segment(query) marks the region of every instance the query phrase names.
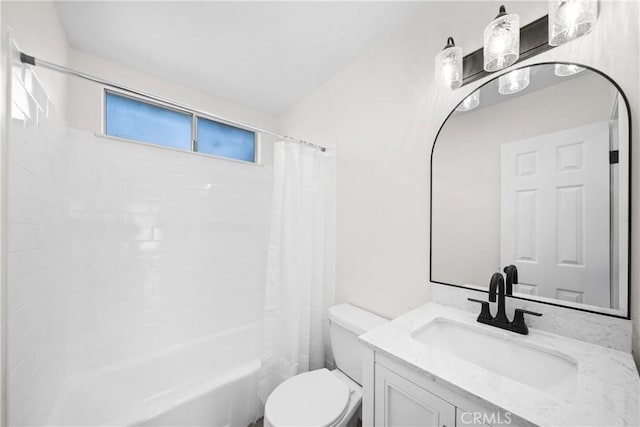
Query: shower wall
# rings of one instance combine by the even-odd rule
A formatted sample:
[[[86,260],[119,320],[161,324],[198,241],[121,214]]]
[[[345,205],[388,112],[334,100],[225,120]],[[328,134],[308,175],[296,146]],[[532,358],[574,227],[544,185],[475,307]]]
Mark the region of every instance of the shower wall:
[[[96,136],[89,132],[66,128],[32,72],[17,64],[14,73],[12,97],[14,108],[9,145],[9,164],[8,321],[8,420],[11,425],[45,425],[61,389],[79,376],[100,372],[261,320],[272,181],[271,168]]]
[[[7,150],[8,156],[2,166],[8,168],[8,235],[6,264],[7,270],[7,359],[6,366],[8,414],[9,425],[42,425],[66,372],[68,332],[66,322],[68,279],[66,257],[68,244],[67,221],[67,195],[68,148],[64,138],[65,130],[59,115],[50,102],[41,85],[31,72],[18,65],[13,67],[11,82],[11,115],[10,132]]]
[[[70,363],[74,370],[86,370],[128,359],[244,325],[261,319],[271,193],[271,168],[263,167],[93,136],[86,131],[69,131],[69,282],[72,288],[69,301]]]

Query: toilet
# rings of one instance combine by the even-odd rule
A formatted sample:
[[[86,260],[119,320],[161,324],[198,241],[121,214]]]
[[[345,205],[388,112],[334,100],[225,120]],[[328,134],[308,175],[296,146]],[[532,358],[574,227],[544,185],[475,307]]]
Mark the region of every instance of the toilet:
[[[276,387],[266,401],[264,416],[264,427],[351,427],[356,425],[360,412],[360,406],[362,399],[362,345],[358,340],[358,336],[387,322],[385,319],[349,304],[341,304],[329,308],[330,333],[331,345],[337,369],[330,371],[326,369],[319,369],[294,376]]]

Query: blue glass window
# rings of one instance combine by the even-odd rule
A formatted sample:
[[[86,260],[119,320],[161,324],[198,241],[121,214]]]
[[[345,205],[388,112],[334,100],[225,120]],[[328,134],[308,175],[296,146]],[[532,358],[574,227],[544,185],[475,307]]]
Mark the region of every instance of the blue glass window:
[[[255,162],[255,133],[250,131],[221,123],[198,117],[197,122],[197,151],[204,153],[240,160],[251,162]]]
[[[106,134],[111,136],[129,139],[181,149],[191,150],[192,120],[192,114],[177,111],[116,94],[111,92],[106,92]]]

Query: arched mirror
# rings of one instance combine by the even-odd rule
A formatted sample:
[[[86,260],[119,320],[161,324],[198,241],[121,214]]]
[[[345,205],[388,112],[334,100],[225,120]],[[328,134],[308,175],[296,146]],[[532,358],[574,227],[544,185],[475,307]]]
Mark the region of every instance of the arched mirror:
[[[487,290],[490,276],[512,264],[518,269],[518,283],[513,286],[512,297],[527,299],[625,318],[629,315],[629,274],[630,116],[625,96],[615,82],[597,70],[570,63],[544,63],[521,68],[489,81],[467,97],[452,111],[440,129],[433,148],[431,162],[431,282]]]

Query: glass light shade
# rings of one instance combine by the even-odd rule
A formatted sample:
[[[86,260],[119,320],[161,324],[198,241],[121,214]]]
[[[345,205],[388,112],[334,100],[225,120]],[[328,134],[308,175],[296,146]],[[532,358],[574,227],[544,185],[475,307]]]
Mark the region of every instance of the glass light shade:
[[[554,64],[554,71],[555,75],[560,77],[564,77],[579,73],[586,68],[576,65],[572,64]]]
[[[501,14],[486,27],[484,31],[484,46],[483,50],[484,58],[484,70],[491,72],[505,68],[516,62],[519,56],[520,42],[520,29],[519,16],[515,14]]]
[[[463,100],[461,104],[456,108],[456,111],[464,112],[469,111],[475,108],[479,105],[480,99],[480,92],[478,89]]]
[[[591,31],[597,19],[597,0],[562,0],[558,1],[550,1],[549,6],[549,44],[552,46],[557,46],[584,35]]]
[[[463,62],[462,51],[460,47],[453,46],[447,47],[437,54],[435,60],[435,77],[437,82],[443,86],[453,89],[460,87],[462,83],[463,74],[462,67]],[[452,39],[451,40],[451,44],[453,44]]]
[[[529,85],[530,81],[530,68],[528,67],[526,68],[518,69],[510,72],[504,75],[499,78],[499,93],[505,95],[513,94],[518,92],[524,89]]]

